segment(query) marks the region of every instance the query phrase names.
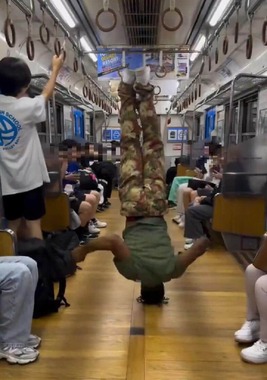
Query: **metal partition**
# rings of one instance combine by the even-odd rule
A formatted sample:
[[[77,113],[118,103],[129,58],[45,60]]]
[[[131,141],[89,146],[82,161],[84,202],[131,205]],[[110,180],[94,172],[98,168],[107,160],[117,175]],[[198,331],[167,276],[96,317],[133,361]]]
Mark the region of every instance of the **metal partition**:
[[[267,196],[267,134],[259,135],[236,146],[230,146],[227,153],[222,183],[223,184],[222,191],[223,195],[228,196],[239,196],[243,195],[248,196]]]

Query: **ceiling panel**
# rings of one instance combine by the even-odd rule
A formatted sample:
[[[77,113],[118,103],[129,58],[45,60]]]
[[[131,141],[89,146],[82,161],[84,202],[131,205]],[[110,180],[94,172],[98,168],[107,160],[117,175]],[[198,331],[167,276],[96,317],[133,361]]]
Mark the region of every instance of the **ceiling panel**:
[[[158,28],[161,6],[161,0],[144,0],[140,1],[132,0],[122,0],[122,5],[125,21],[125,26],[130,45],[136,46],[147,45],[157,45]]]
[[[203,4],[203,0],[176,0],[176,6],[181,12],[183,16],[183,23],[177,31],[173,32],[169,32],[163,28],[161,20],[161,15],[164,10],[170,6],[170,0],[110,0],[109,5],[117,14],[117,24],[115,29],[108,33],[100,31],[95,22],[96,16],[98,12],[102,7],[102,1],[88,0],[78,0],[84,4],[87,13],[88,21],[92,26],[100,41],[100,44],[106,46],[116,46],[129,45],[133,46],[162,45],[171,45],[176,46],[185,43],[193,27],[200,9]],[[179,22],[180,16],[173,11],[166,13],[165,22],[168,26],[173,27]],[[113,17],[109,12],[104,12],[100,18],[100,23],[106,26],[110,26],[113,21]]]
[[[158,42],[160,45],[167,44],[172,45],[176,45],[185,44],[188,38],[196,20],[198,14],[203,3],[203,0],[180,0],[176,1],[177,7],[181,12],[183,17],[183,23],[179,29],[174,32],[170,32],[163,28],[161,21],[159,27],[159,38]],[[173,27],[178,24],[180,18],[178,14],[174,12],[167,12],[165,19],[165,23],[169,26]],[[170,0],[163,0],[162,5],[162,10],[164,10],[170,6]]]

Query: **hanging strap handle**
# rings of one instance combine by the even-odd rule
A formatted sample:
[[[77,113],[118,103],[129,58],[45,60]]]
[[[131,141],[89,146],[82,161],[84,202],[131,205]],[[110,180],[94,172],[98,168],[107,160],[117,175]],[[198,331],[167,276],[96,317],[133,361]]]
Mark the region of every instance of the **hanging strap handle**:
[[[26,19],[28,26],[28,34],[26,42],[26,50],[28,58],[31,61],[33,61],[35,56],[35,48],[34,43],[31,36],[32,26],[32,16],[33,15],[29,16],[27,14]]]
[[[103,0],[103,8],[101,8],[98,12],[96,16],[96,24],[99,29],[104,32],[110,32],[114,30],[117,24],[117,15],[115,11],[113,9],[109,8],[109,0]],[[104,26],[100,24],[99,19],[102,14],[106,12],[112,14],[113,18],[113,24],[109,27],[104,27]]]
[[[42,21],[41,25],[39,29],[39,34],[41,42],[45,45],[49,45],[48,44],[50,40],[50,32],[47,26],[46,27],[45,18],[45,11],[43,7],[41,7],[42,15]]]
[[[6,19],[4,23],[4,33],[7,44],[10,48],[13,48],[15,46],[16,42],[16,34],[15,27],[12,20],[10,16],[10,0],[6,0],[6,4],[7,6],[6,11],[7,9],[7,15]]]
[[[164,10],[161,16],[161,21],[163,26],[166,30],[171,32],[176,31],[182,26],[183,22],[183,16],[180,10],[181,9],[176,8],[175,5],[175,0],[170,0],[170,6]],[[166,25],[165,20],[166,15],[168,12],[172,12],[176,13],[179,17],[178,23],[173,27]]]

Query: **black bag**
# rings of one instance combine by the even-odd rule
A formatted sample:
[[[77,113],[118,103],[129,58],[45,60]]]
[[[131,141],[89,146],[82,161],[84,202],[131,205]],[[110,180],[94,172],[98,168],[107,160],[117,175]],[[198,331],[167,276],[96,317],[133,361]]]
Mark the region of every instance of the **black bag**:
[[[98,184],[96,179],[94,173],[89,173],[85,170],[80,172],[80,187],[79,185],[80,190],[88,191],[91,190],[96,190],[96,192],[98,188]]]
[[[71,255],[72,250],[79,245],[79,239],[74,231],[67,231],[53,235],[49,235],[47,240],[33,239],[18,242],[18,254],[24,256],[29,256],[37,262],[39,278],[35,294],[35,301],[33,317],[37,318],[54,312],[58,312],[60,306],[70,306],[65,298],[66,282],[66,277],[75,273],[77,267]],[[59,288],[57,296],[55,298],[54,287],[54,282],[58,282]]]
[[[73,275],[76,271],[77,267],[75,262],[72,257],[71,253],[73,249],[79,246],[80,241],[77,235],[74,231],[63,231],[65,232],[55,233],[48,236],[46,242],[47,252],[48,250],[49,259],[53,264],[50,271],[52,278],[54,282],[58,282],[62,278]]]
[[[57,297],[55,297],[54,288],[54,283],[50,271],[52,266],[48,255],[45,241],[38,239],[28,239],[30,240],[18,241],[18,255],[24,256],[28,256],[37,262],[38,270],[39,277],[35,293],[35,300],[34,307],[33,318],[38,318],[47,315],[51,313],[58,312],[59,307],[64,304],[65,306],[69,306],[64,296],[66,287],[66,280],[64,277],[59,283],[59,289]]]
[[[203,189],[207,185],[212,186],[210,187],[214,188],[217,186],[214,183],[205,181],[205,180],[196,179],[192,178],[193,179],[189,179],[188,183],[188,187],[192,189],[193,190]]]

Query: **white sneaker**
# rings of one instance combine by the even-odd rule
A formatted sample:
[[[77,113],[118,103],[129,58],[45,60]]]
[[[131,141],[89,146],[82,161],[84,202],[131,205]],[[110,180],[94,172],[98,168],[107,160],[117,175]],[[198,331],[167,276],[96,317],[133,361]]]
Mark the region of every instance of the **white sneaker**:
[[[0,348],[0,359],[6,359],[8,363],[15,364],[27,364],[33,362],[37,359],[39,355],[38,351],[30,347],[14,347],[11,345],[7,345]]]
[[[141,69],[135,70],[136,79],[136,83],[145,86],[149,83],[150,79],[150,66],[145,66],[145,67]]]
[[[267,343],[264,342],[260,340],[258,340],[253,346],[246,348],[241,351],[241,356],[244,361],[256,364],[260,364],[267,363]]]
[[[95,227],[98,228],[105,228],[107,227],[107,223],[105,222],[100,221],[97,219],[95,219],[94,224]]]
[[[195,240],[191,239],[186,238],[185,241],[184,249],[187,250],[193,246],[194,242],[194,241]]]
[[[135,72],[130,70],[126,68],[127,69],[125,69],[121,72],[119,73],[121,77],[121,79],[123,83],[131,85],[134,84],[136,78],[135,76]]]
[[[260,321],[256,320],[252,321],[247,321],[242,325],[241,329],[236,331],[234,335],[235,341],[241,343],[250,343],[254,342],[258,340],[260,335]]]
[[[31,334],[30,335],[26,344],[27,347],[33,348],[35,349],[39,347],[41,343],[41,338],[35,335]]]
[[[93,222],[90,222],[88,228],[89,234],[96,234],[100,233],[100,230],[97,228],[95,226]]]
[[[177,224],[179,224],[181,220],[181,217],[182,216],[178,215],[176,216],[171,220]]]
[[[185,226],[185,217],[183,214],[180,219],[179,226],[180,228],[184,228]]]

